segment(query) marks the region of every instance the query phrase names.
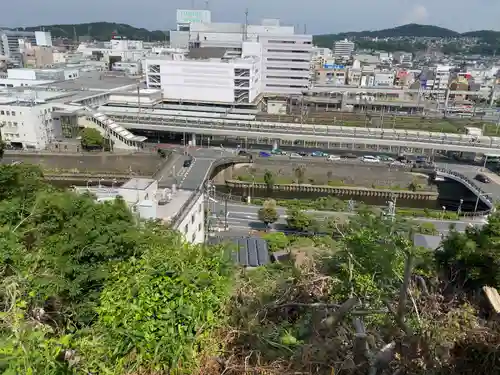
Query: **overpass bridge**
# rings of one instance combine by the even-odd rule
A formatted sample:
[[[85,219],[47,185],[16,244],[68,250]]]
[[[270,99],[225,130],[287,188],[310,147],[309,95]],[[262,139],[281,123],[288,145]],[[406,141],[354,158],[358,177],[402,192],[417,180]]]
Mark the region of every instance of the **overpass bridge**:
[[[206,136],[235,138],[247,141],[255,140],[259,143],[274,143],[304,147],[312,147],[356,149],[362,146],[369,150],[394,153],[411,152],[418,152],[432,154],[436,151],[449,151],[484,154],[500,153],[500,137],[480,136],[396,129],[364,128],[293,123],[280,123],[224,119],[187,117],[169,117],[147,113],[141,114],[107,112],[108,116],[127,129],[139,129],[152,131],[178,133]]]

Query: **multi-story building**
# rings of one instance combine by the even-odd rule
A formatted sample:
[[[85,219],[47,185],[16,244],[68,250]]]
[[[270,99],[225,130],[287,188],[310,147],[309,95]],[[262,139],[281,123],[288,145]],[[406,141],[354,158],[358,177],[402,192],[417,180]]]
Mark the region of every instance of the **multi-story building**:
[[[354,43],[345,39],[347,40],[338,41],[334,43],[333,52],[333,56],[339,58],[350,58],[355,47]]]
[[[226,49],[226,57],[237,57],[244,56],[243,44],[247,42],[259,42],[262,46],[262,82],[264,92],[282,95],[298,94],[309,87],[310,79],[310,66],[312,58],[312,35],[296,35],[293,26],[281,26],[279,20],[273,19],[263,20],[261,25],[249,25],[238,23],[212,23],[208,11],[189,11],[186,15],[178,13],[177,30],[170,32],[171,48],[191,48],[218,47]]]
[[[267,93],[288,95],[300,93],[310,87],[310,70],[312,50],[312,36],[308,35],[295,35],[275,36],[268,35],[264,36],[260,36],[259,40],[262,46],[262,64],[263,70],[262,75],[263,91]]]
[[[262,54],[259,44],[252,42],[253,46],[244,47],[250,54],[250,50],[254,49],[255,55],[235,58],[227,57],[225,48],[192,48],[187,55],[181,54],[175,54],[147,59],[145,63],[146,67],[146,81],[149,88],[161,88],[165,99],[192,101],[230,103],[251,103],[258,97],[261,91],[261,67],[262,63],[259,54]]]
[[[394,86],[395,76],[394,72],[378,72],[374,74],[373,86],[380,87],[390,87]]]
[[[3,140],[18,148],[35,149],[45,149],[49,143],[56,138],[56,132],[52,120],[53,105],[48,103],[44,103],[37,100],[35,96],[30,97],[25,95],[21,95],[14,97],[0,98],[0,129]]]
[[[0,30],[0,55],[3,55],[9,58],[14,64],[18,66],[22,66],[22,56],[21,49],[22,45],[25,42],[31,43],[32,46],[37,46],[35,32],[31,32],[8,30]]]

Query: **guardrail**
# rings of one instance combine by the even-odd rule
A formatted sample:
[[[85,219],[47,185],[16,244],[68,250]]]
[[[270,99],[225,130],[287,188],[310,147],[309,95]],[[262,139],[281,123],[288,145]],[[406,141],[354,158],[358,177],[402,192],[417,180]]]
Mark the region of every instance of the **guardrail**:
[[[192,206],[201,195],[205,188],[206,180],[203,180],[190,197],[181,207],[176,214],[171,219],[171,223],[174,228],[180,223],[184,217],[186,213],[190,210]],[[234,157],[227,157],[219,159],[215,159],[210,166],[208,171],[206,175],[208,176],[212,173],[214,169],[220,166],[225,164],[238,163],[243,163],[251,161],[251,157],[246,157],[236,156]]]

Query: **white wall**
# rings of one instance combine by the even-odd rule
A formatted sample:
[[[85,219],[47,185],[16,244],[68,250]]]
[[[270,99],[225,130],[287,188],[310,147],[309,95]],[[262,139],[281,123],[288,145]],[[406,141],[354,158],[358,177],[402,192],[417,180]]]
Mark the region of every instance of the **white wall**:
[[[157,190],[158,190],[158,183],[159,182],[155,181],[149,185],[146,189],[141,190],[135,189],[132,181],[130,188],[118,188],[119,195],[123,197],[124,201],[130,204],[135,204],[142,201],[146,200],[150,200],[154,198]]]
[[[202,193],[200,196],[194,203],[186,213],[184,217],[176,227],[183,235],[186,241],[193,243],[199,244],[204,242],[205,232],[205,227],[204,200],[204,196]]]
[[[0,78],[0,88],[7,87],[12,87],[33,86],[40,85],[49,84],[55,81],[43,80],[19,79],[18,79]]]
[[[150,81],[152,74],[149,67],[153,65],[160,65],[160,86],[163,92],[164,98],[200,101],[220,102],[231,103],[235,101],[235,69],[246,69],[250,70],[250,84],[248,88],[250,101],[260,94],[260,60],[256,59],[239,59],[227,62],[216,60],[173,60],[151,59],[146,60],[146,70],[148,87],[154,88]]]
[[[37,149],[45,149],[47,145],[55,138],[55,130],[51,115],[53,109],[51,104],[41,104],[33,106],[5,105],[0,105],[0,124],[2,139],[8,142],[19,142],[23,144],[23,147],[29,147]]]
[[[35,37],[37,46],[47,46],[52,47],[52,39],[51,34],[50,32],[40,31],[35,31]]]

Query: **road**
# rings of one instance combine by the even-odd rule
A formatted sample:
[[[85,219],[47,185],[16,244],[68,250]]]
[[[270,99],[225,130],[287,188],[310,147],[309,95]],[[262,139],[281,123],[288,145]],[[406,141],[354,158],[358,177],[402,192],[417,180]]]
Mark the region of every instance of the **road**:
[[[227,207],[228,214],[227,221],[230,230],[226,232],[220,232],[220,234],[230,236],[248,235],[250,230],[261,230],[265,229],[265,225],[258,219],[258,214],[259,206],[255,206],[228,202]],[[426,222],[433,223],[438,231],[442,234],[448,233],[450,225],[454,224],[459,231],[464,231],[468,224],[482,226],[486,221],[479,219],[475,219],[456,221],[441,220],[435,219],[420,218],[412,220],[419,222]],[[279,231],[286,230],[286,209],[279,207],[277,210],[280,217],[277,223],[273,225],[274,229]],[[212,208],[218,217],[216,221],[222,228],[224,225],[224,204],[220,202],[216,202]],[[314,215],[320,218],[335,215],[350,215],[347,213],[342,213],[308,210],[306,212]]]

